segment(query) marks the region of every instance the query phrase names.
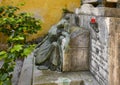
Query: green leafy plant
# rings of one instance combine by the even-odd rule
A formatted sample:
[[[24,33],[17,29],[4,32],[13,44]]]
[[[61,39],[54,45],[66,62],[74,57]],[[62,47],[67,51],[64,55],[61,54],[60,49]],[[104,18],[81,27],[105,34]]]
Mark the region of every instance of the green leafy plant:
[[[0,33],[1,31],[4,35],[8,36],[7,40],[8,48],[7,50],[3,51],[0,52],[0,60],[4,61],[4,63],[0,69],[0,85],[11,85],[12,72],[13,72],[15,64],[15,60],[18,59],[25,59],[23,58],[29,55],[27,54],[30,54],[33,49],[34,49],[35,45],[32,45],[28,44],[26,38],[31,34],[37,33],[37,31],[41,29],[41,21],[34,18],[31,14],[27,13],[18,13],[16,12],[20,9],[18,7],[10,6],[1,6],[0,9]]]

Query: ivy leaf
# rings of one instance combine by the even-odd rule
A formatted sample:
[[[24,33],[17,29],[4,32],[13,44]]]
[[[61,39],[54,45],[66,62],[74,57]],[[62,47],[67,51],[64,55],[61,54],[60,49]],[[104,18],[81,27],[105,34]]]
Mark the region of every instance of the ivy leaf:
[[[7,57],[7,52],[3,51],[1,51],[0,54],[0,60],[1,60]]]
[[[22,55],[25,56],[23,55],[27,56],[31,53],[31,49],[29,48],[25,48]]]
[[[3,85],[11,85],[11,80],[7,80],[3,82]]]
[[[9,38],[10,41],[23,41],[24,39],[25,38],[21,36],[17,36],[13,38],[11,35]]]
[[[18,52],[23,49],[22,47],[24,46],[19,44],[18,45],[14,45],[14,46],[11,50],[12,53],[16,51]]]
[[[6,54],[6,52],[5,51],[1,51],[0,54],[0,56]]]
[[[24,40],[24,37],[18,36],[14,38],[12,39],[14,40]]]
[[[7,73],[4,73],[1,78],[2,81],[6,80],[8,75]]]
[[[33,50],[35,46],[36,45],[30,45],[30,46],[24,49],[22,55],[23,56],[28,56]]]

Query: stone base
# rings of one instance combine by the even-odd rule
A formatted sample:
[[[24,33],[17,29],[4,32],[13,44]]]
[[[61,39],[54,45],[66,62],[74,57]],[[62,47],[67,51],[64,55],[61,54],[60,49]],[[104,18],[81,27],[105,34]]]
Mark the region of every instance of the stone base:
[[[59,73],[54,71],[46,70],[37,70],[37,67],[34,68],[33,77],[33,85],[99,85],[98,82],[97,82],[89,71],[75,72],[69,72]]]
[[[89,70],[89,53],[90,39],[90,35],[89,31],[84,28],[76,27],[71,27],[72,32],[71,33],[69,45],[69,49],[68,47],[67,52],[65,52],[65,54],[63,58],[63,69],[61,70],[66,71],[78,71]]]

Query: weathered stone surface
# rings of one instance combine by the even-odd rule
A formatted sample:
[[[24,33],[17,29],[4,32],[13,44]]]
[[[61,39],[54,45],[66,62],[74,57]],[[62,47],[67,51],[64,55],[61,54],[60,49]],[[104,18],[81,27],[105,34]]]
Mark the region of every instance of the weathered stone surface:
[[[63,58],[63,71],[73,71],[88,70],[89,68],[89,53],[90,39],[90,35],[89,31],[82,28],[79,28],[75,27],[71,29],[75,32],[73,32],[71,34],[70,42],[69,44],[69,48],[68,50],[65,54]],[[77,31],[74,31],[75,28]]]
[[[80,29],[76,31],[71,34],[70,44],[69,44],[71,48],[76,48],[74,47],[78,48],[82,47],[85,48],[89,47],[89,41],[90,43],[89,39],[90,41],[90,35],[89,31],[82,28],[78,28]],[[71,29],[75,29],[77,28],[73,28]]]
[[[18,85],[20,75],[23,64],[23,60],[22,59],[18,59],[17,58],[16,63],[13,74],[12,81],[12,85]]]
[[[0,62],[0,68],[3,66],[4,62],[2,59]]]
[[[80,9],[76,9],[75,13],[78,14],[92,14],[92,9],[95,7],[91,4],[83,4]]]
[[[80,26],[84,28],[86,28],[90,31],[91,37],[91,42],[89,43],[91,43],[90,47],[91,45],[90,54],[90,70],[95,77],[101,85],[108,85],[108,75],[109,73],[108,68],[109,68],[108,61],[108,49],[109,41],[108,43],[109,35],[109,28],[111,27],[109,27],[111,23],[110,22],[110,18],[98,16],[97,14],[97,16],[93,16],[91,13],[90,15],[86,14],[84,15],[82,14],[77,15],[79,16],[79,23],[80,21],[79,26]],[[99,32],[97,34],[90,25],[91,18],[95,17],[93,18],[95,18],[97,23],[98,23],[98,28]]]
[[[107,0],[105,1],[112,2],[117,2],[119,0]]]
[[[118,10],[120,9],[110,8],[105,8],[105,10],[102,10],[98,11],[98,14],[92,14],[88,15],[87,12],[85,15],[81,14],[78,15],[80,19],[79,23],[81,27],[84,27],[89,29],[91,34],[91,49],[92,47],[90,54],[90,70],[94,75],[97,80],[98,80],[101,85],[119,85],[120,83],[120,66],[119,49],[120,46],[119,41],[120,25],[120,18],[116,18],[120,16],[119,15]],[[92,17],[95,17],[98,24],[99,33],[96,34],[93,30],[90,25],[90,21]],[[103,16],[113,16],[111,17],[101,17]],[[99,9],[103,7],[100,7],[96,9]],[[105,11],[106,9],[106,13]],[[96,37],[97,35],[97,39]],[[98,15],[99,14],[101,15]],[[93,16],[94,15],[96,16]]]
[[[68,72],[60,73],[48,70],[40,70],[36,69],[36,67],[34,68],[33,77],[33,85],[99,85],[98,83],[94,78],[91,73],[87,71],[83,72]]]
[[[119,13],[120,9],[118,8],[114,8],[102,7],[98,7],[94,8],[91,4],[83,4],[80,9],[77,8],[75,12],[77,14],[91,15],[98,16],[112,17],[120,17],[120,11]]]
[[[87,70],[89,69],[89,54],[88,56],[89,52],[87,48],[70,48],[69,53],[68,51],[68,55],[64,56],[63,61],[63,71],[74,71]]]
[[[44,69],[42,70],[47,70],[49,68],[45,66],[39,66],[38,69],[40,70]]]
[[[91,3],[99,1],[97,0],[83,0],[81,1],[85,4],[86,3]]]
[[[33,65],[34,67],[33,58],[33,53],[27,57],[24,61],[21,73],[19,81],[17,85],[32,85],[33,73]]]
[[[108,2],[117,2],[119,0],[82,0],[84,4],[85,3],[94,3],[98,1],[99,2],[105,1]]]
[[[109,48],[109,85],[119,85],[120,83],[120,27],[119,22],[120,24],[120,18],[110,18],[110,24],[111,22],[109,31],[110,33]]]

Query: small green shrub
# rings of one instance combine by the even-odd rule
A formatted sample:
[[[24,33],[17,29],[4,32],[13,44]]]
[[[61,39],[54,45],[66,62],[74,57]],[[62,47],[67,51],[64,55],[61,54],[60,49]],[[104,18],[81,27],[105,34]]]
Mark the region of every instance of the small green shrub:
[[[36,19],[35,18],[30,15],[32,14],[26,13],[17,13],[15,12],[19,10],[19,8],[18,7],[10,6],[1,6],[0,9],[0,33],[1,31],[4,35],[8,36],[7,40],[8,48],[7,50],[3,51],[0,52],[0,60],[3,60],[4,62],[4,63],[0,69],[0,85],[11,85],[12,72],[13,72],[15,64],[15,60],[19,58],[22,59],[30,54],[33,49],[34,49],[35,45],[31,45],[27,43],[26,38],[31,34],[37,33],[37,31],[41,29],[41,21]]]

